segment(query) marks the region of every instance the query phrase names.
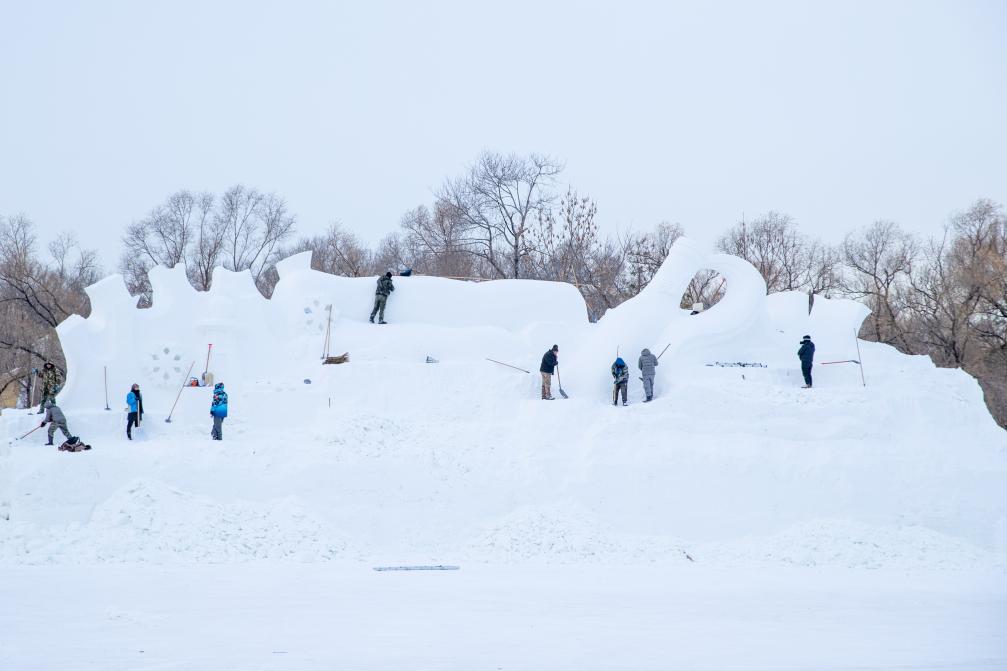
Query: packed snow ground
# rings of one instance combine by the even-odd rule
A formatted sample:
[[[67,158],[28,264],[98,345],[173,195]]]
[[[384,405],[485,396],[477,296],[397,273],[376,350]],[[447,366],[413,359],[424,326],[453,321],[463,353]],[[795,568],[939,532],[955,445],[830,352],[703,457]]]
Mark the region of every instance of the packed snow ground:
[[[5,567],[0,593],[0,660],[6,670],[37,671],[56,669],[96,671],[238,669],[243,671],[324,669],[537,670],[707,670],[888,669],[990,671],[1006,668],[1003,625],[1007,596],[1001,575],[805,568],[717,569],[694,564],[675,567],[619,566],[466,565],[460,571],[433,573],[376,573],[363,564],[307,564],[151,565],[35,567]]]
[[[0,416],[0,617],[1,668],[1006,668],[1007,643],[1007,435],[990,419],[975,379],[884,346],[852,340],[863,309],[853,303],[818,300],[809,316],[805,295],[766,295],[753,268],[728,257],[701,257],[681,243],[644,293],[590,326],[573,287],[533,282],[469,284],[431,278],[398,278],[385,327],[365,323],[374,283],[308,272],[305,258],[284,261],[274,300],[264,301],[239,277],[217,272],[210,294],[194,294],[175,271],[155,271],[155,308],[137,312],[108,279],[91,292],[93,316],[60,327],[72,375],[60,399],[73,430],[96,449],[72,455],[41,447],[44,431],[11,443],[39,420],[22,409]],[[612,407],[609,394],[613,341],[633,367],[640,347],[673,343],[658,369],[657,400],[643,405],[640,382],[632,376],[630,407]],[[185,388],[170,424],[164,421],[189,362],[204,357],[207,342],[215,342],[211,370],[229,386],[230,410],[221,443],[209,439],[209,388]],[[690,317],[666,305],[696,269],[720,269],[731,283],[726,300],[705,315]],[[795,346],[806,331],[819,342],[818,362],[861,357],[868,386],[853,363],[815,367],[816,389],[802,391]],[[568,400],[538,401],[538,359],[556,341]],[[143,384],[147,415],[133,442],[125,441],[122,399],[132,380]],[[333,303],[333,353],[351,351],[349,365],[320,366],[324,305]],[[460,564],[452,574],[377,574],[373,565]],[[765,363],[758,369],[708,366],[715,361]],[[108,370],[112,411],[105,411],[101,379]],[[529,369],[524,373],[486,361],[487,355]]]

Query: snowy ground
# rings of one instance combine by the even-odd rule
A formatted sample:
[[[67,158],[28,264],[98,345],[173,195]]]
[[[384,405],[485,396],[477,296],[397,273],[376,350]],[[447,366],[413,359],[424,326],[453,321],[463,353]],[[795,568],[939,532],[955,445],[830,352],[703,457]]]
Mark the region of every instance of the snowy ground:
[[[211,294],[194,294],[179,271],[156,273],[154,309],[138,312],[120,284],[104,281],[92,295],[92,317],[63,324],[59,334],[76,376],[60,396],[72,429],[95,449],[73,454],[42,447],[44,432],[13,441],[38,423],[38,416],[15,410],[0,417],[0,671],[38,669],[1007,669],[1007,433],[992,423],[975,379],[883,345],[853,341],[864,307],[818,299],[810,316],[804,295],[777,295],[770,301],[755,269],[722,259],[697,268],[730,266],[728,298],[701,316],[678,315],[673,307],[696,269],[687,264],[591,326],[575,288],[521,281],[472,285],[431,278],[402,281],[394,299],[396,323],[378,327],[366,323],[372,280],[313,275],[303,270],[283,278],[271,302],[261,299],[248,279],[220,272]],[[656,401],[645,405],[634,374],[627,408],[611,406],[611,358],[676,342],[659,368]],[[188,363],[211,343],[216,377],[229,385],[230,409],[222,443],[209,440],[210,388],[184,388],[170,424],[165,421]],[[489,355],[536,371],[543,350],[559,341],[567,400],[539,401],[539,376],[485,361]],[[812,330],[821,347],[813,390],[802,390],[794,353],[799,335]],[[144,384],[147,415],[133,442],[125,441],[122,399],[134,379]],[[321,308],[331,302],[342,316],[333,322],[336,351],[352,352],[348,365],[321,366]],[[373,565],[457,563],[460,572],[376,573]],[[563,324],[524,323],[528,305],[566,316]],[[867,387],[856,366],[823,360],[863,359]],[[717,367],[709,362],[754,361],[759,367]],[[102,394],[106,367],[112,380],[108,411]]]
[[[6,567],[0,590],[0,668],[15,670],[352,669],[840,669],[997,670],[1007,668],[1007,583],[1003,574],[794,568],[712,569],[694,563],[671,570],[652,566],[587,567],[464,565],[460,571],[431,573],[378,573],[361,564],[332,563],[303,565],[248,564],[219,566],[130,566]]]

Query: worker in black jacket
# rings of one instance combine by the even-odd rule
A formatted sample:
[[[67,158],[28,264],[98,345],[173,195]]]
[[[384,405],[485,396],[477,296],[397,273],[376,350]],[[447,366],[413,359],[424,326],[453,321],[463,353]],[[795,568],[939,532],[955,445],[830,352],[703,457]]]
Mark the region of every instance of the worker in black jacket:
[[[797,354],[800,357],[802,373],[804,378],[805,384],[802,388],[812,388],[812,380],[811,369],[812,369],[815,346],[811,340],[810,335],[804,335]]]
[[[555,400],[551,393],[551,378],[558,364],[558,345],[554,345],[543,355],[540,370],[542,377],[541,394],[542,392],[542,400]]]

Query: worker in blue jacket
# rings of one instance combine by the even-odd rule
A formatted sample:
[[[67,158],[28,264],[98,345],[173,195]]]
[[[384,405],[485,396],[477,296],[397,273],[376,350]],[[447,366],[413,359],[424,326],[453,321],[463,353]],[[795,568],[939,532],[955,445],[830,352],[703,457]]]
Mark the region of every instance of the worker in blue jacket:
[[[211,434],[214,440],[222,440],[222,428],[223,420],[228,416],[228,399],[223,383],[217,383],[214,388],[210,413],[213,418],[213,427]]]
[[[131,430],[133,426],[139,428],[143,412],[142,397],[138,383],[134,383],[126,397],[126,401],[128,406],[127,425],[126,431],[128,440],[132,440]]]

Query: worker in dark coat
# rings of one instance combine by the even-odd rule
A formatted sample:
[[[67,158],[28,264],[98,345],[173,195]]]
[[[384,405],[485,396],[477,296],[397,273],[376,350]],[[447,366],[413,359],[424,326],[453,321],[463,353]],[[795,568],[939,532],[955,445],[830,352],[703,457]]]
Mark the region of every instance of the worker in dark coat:
[[[625,362],[621,357],[617,357],[611,368],[611,373],[614,381],[613,400],[613,405],[618,405],[618,397],[621,392],[623,407],[629,403],[627,398],[628,392],[629,369]]]
[[[555,400],[551,393],[551,378],[558,364],[558,345],[554,345],[543,355],[540,367],[540,371],[542,379],[541,388],[542,400]]]
[[[385,324],[384,316],[387,300],[390,294],[394,289],[391,272],[386,272],[386,274],[380,277],[377,282],[374,305],[369,320],[373,324],[376,315],[380,324]]]
[[[812,377],[811,373],[815,349],[815,345],[811,340],[810,335],[804,335],[797,354],[801,362],[801,368],[805,383],[802,388],[812,388]]]

